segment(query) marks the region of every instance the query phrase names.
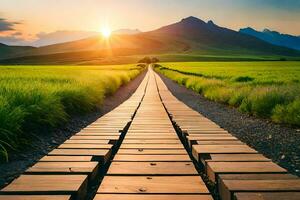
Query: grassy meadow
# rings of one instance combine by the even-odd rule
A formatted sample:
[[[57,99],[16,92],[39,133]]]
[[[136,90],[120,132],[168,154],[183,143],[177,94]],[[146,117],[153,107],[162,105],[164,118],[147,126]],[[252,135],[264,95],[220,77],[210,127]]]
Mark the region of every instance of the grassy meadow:
[[[0,160],[8,160],[8,151],[12,150],[16,150],[24,144],[28,144],[30,138],[45,131],[42,130],[55,128],[68,121],[71,116],[87,113],[101,107],[105,96],[112,94],[123,84],[128,82],[140,73],[143,69],[134,65],[110,65],[106,66],[0,66]]]
[[[293,125],[300,126],[300,62],[293,62],[288,62],[185,62],[163,63],[156,68],[157,71],[172,79],[178,83],[203,95],[208,99],[230,105],[238,108],[239,110],[259,117],[268,118],[275,122]]]

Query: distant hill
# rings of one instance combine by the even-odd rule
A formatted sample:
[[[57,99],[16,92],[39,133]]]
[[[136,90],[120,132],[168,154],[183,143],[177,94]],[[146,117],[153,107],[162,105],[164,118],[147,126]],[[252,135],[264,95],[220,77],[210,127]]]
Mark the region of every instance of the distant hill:
[[[49,45],[56,44],[73,41],[82,39],[94,36],[99,35],[99,32],[85,31],[54,31],[56,32],[44,33],[40,33],[36,36],[38,36],[38,39],[30,44],[30,45],[39,47]]]
[[[0,59],[12,57],[17,57],[24,54],[24,53],[29,52],[34,49],[34,47],[24,46],[10,46],[0,43]]]
[[[79,52],[95,52],[94,55],[105,56],[120,56],[146,54],[164,55],[171,54],[186,54],[193,55],[214,56],[237,57],[242,56],[246,57],[253,56],[258,56],[262,57],[266,56],[289,57],[300,57],[300,52],[295,50],[284,47],[276,46],[255,37],[225,28],[219,26],[210,21],[206,22],[194,17],[188,17],[176,23],[148,32],[144,32],[133,34],[114,34],[108,40],[100,36],[95,36],[81,40],[51,45],[33,49],[29,52],[27,52],[22,56],[31,56],[53,54],[59,54],[68,53],[68,58],[71,59],[71,55],[79,55]],[[81,61],[85,58],[81,56]],[[69,54],[75,52],[77,54]],[[89,55],[86,59],[90,59]]]
[[[295,36],[286,34],[282,34],[276,31],[272,31],[268,29],[265,29],[261,32],[249,27],[247,28],[240,29],[240,31],[239,32],[256,37],[260,39],[275,45],[282,46],[298,50],[300,50],[300,36]]]
[[[45,46],[62,43],[74,41],[83,39],[95,36],[99,36],[100,34],[99,32],[93,31],[55,31],[57,32],[46,33],[42,33],[38,34],[39,39],[29,44],[32,46],[36,46],[38,47]],[[114,34],[136,34],[142,32],[137,29],[121,29],[113,31]]]
[[[113,34],[125,34],[129,35],[141,33],[141,31],[137,29],[120,29],[113,31]]]

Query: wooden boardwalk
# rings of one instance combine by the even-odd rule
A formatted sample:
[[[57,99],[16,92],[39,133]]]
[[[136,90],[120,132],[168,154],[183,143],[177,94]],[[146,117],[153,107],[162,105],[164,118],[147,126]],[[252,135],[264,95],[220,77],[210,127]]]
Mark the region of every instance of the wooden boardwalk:
[[[103,178],[93,200],[209,200],[213,199],[206,185],[199,174],[194,163],[207,177],[211,183],[215,184],[222,200],[300,200],[300,179],[294,176],[233,136],[224,129],[176,99],[170,92],[157,74],[149,68],[148,73],[136,91],[130,98],[115,109],[88,126],[55,149],[6,187],[0,191],[0,200],[67,200],[74,199],[79,200],[87,198],[87,188],[97,179]]]

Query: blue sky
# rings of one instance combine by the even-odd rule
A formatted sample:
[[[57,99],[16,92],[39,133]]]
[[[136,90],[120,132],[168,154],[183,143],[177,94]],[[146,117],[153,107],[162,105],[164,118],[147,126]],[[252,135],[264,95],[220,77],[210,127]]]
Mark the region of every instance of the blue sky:
[[[259,30],[266,28],[296,35],[300,35],[300,0],[205,0],[0,0],[0,37],[6,37],[10,36],[16,38],[30,40],[34,39],[39,32],[54,32],[58,30],[68,30],[99,31],[103,24],[108,24],[111,29],[130,28],[137,28],[143,31],[151,30],[180,20],[182,18],[193,15],[206,21],[213,20],[216,24],[236,30],[249,26]],[[7,26],[11,30],[4,30]]]

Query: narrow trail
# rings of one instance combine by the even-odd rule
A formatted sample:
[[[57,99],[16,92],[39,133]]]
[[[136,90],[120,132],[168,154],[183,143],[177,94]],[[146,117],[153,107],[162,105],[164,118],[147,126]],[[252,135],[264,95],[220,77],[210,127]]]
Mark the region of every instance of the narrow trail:
[[[219,198],[223,200],[243,200],[280,199],[293,200],[300,199],[300,180],[259,153],[240,141],[222,128],[176,99],[170,92],[159,76],[149,67],[147,74],[135,93],[126,101],[116,108],[82,130],[50,153],[7,186],[0,191],[0,200],[41,200],[67,200],[72,199],[81,200],[86,199],[105,200],[210,200]]]

